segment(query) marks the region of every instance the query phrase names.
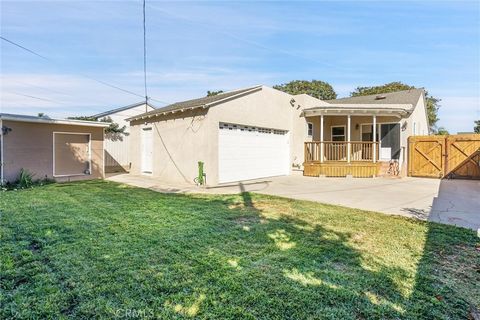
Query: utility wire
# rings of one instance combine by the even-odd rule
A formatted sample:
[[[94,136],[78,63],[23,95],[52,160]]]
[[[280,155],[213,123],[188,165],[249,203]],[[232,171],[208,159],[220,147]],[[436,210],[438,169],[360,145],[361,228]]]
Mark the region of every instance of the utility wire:
[[[0,39],[1,39],[7,42],[24,50],[41,58],[49,61],[51,60],[46,57],[41,55],[23,46],[5,38],[1,36],[0,35]]]
[[[58,103],[58,104],[62,104],[66,105],[65,103],[49,99],[45,98],[43,98],[35,96],[23,94],[14,92],[9,92],[12,94],[20,96],[27,97],[33,99],[49,102]]]
[[[145,98],[146,94],[145,96],[138,94],[134,92],[109,83],[105,81],[97,79],[82,73],[77,74],[81,76],[101,84],[118,90],[138,97]],[[32,54],[48,61],[54,64],[58,64],[56,62],[38,53],[19,44],[4,37],[0,36],[0,39],[24,50]],[[168,104],[168,103],[157,100],[158,101],[163,103]],[[145,75],[145,80],[146,78],[146,73]],[[145,87],[146,89],[146,84]]]
[[[334,65],[325,61],[321,61],[289,51],[278,48],[267,46],[259,42],[250,40],[229,32],[224,29],[220,30],[219,28],[212,24],[194,20],[184,16],[175,14],[169,11],[167,11],[154,5],[149,4],[149,7],[155,10],[173,18],[178,20],[182,20],[190,24],[200,26],[209,31],[213,28],[213,32],[226,36],[240,42],[242,42],[255,47],[275,53],[278,53],[283,55],[316,63],[330,68],[334,68],[338,70],[347,69],[340,67]]]
[[[143,55],[144,75],[144,85],[145,103],[146,113],[148,110],[148,104],[147,83],[147,55],[146,34],[146,0],[143,0],[143,48],[144,50]]]

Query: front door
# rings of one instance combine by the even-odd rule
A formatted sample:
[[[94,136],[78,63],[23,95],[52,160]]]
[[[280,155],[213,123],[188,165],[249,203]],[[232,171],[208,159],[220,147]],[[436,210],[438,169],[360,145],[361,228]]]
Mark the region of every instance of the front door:
[[[142,128],[141,137],[141,169],[142,173],[152,174],[153,150],[153,132],[151,127],[147,128]]]
[[[400,157],[400,124],[396,123],[394,124],[381,124],[380,129],[381,136],[380,145],[380,160],[387,161],[394,159],[398,160]]]

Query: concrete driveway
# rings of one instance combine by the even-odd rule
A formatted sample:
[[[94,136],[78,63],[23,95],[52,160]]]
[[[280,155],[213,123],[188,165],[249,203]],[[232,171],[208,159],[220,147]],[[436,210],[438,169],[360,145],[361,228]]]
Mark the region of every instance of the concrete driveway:
[[[480,229],[480,181],[458,180],[445,180],[418,178],[378,178],[374,179],[348,178],[317,178],[295,175],[240,182],[209,188],[203,188],[187,185],[168,186],[148,177],[124,174],[110,177],[108,179],[161,192],[192,193],[229,194],[244,192],[253,192],[338,205],[421,219],[460,226],[476,230]]]

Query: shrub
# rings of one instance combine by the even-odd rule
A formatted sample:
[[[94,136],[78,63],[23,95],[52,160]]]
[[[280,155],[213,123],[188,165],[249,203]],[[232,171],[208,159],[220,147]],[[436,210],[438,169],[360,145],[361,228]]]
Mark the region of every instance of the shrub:
[[[41,179],[34,180],[34,174],[23,168],[22,168],[17,179],[13,182],[7,182],[1,186],[0,190],[4,191],[11,190],[26,189],[31,188],[37,186],[41,186],[52,183],[55,181],[46,177]]]

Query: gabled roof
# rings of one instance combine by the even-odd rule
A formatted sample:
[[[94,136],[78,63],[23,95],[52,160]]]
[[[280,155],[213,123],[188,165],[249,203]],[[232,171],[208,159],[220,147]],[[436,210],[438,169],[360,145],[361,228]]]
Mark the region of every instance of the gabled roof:
[[[379,104],[383,105],[390,104],[404,105],[407,104],[415,106],[419,100],[420,96],[424,93],[424,89],[412,89],[408,90],[398,91],[395,92],[378,94],[362,96],[357,96],[353,97],[343,98],[332,100],[327,100],[327,102],[334,105],[343,104],[360,104],[364,105],[371,104]]]
[[[6,120],[20,122],[40,123],[53,124],[79,125],[82,126],[107,127],[111,124],[103,122],[90,121],[67,119],[55,119],[43,116],[44,117],[15,114],[0,113],[0,120]]]
[[[143,119],[151,117],[179,111],[184,111],[199,108],[207,108],[213,105],[217,104],[237,98],[257,91],[262,89],[261,85],[251,87],[227,92],[219,94],[214,96],[210,96],[179,102],[141,114],[135,116],[125,120],[129,121],[139,119]]]
[[[145,101],[141,101],[143,102],[140,102],[132,104],[114,109],[110,110],[97,114],[93,115],[93,117],[97,118],[101,118],[109,115],[136,107],[143,105],[145,105]],[[149,103],[147,103],[147,107],[148,106],[152,108],[155,109],[157,108]]]

